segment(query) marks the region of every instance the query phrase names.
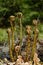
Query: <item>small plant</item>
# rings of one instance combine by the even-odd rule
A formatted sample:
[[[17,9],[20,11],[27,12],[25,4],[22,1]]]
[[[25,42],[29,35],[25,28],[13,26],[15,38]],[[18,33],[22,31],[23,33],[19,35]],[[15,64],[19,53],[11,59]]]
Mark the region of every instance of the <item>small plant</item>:
[[[22,43],[22,33],[23,35],[22,30],[22,15],[24,15],[20,12],[18,12],[17,15],[19,19],[20,27],[20,40]]]
[[[32,59],[33,59],[34,54],[36,51],[36,45],[38,36],[39,30],[37,28],[38,21],[37,20],[33,20],[34,28],[34,37],[32,49]]]
[[[27,61],[31,60],[29,59],[30,51],[30,47],[31,41],[30,43],[31,31],[31,26],[27,25],[29,26],[26,26],[26,30],[28,35],[28,39],[26,49],[26,54],[27,58],[26,56],[26,61]]]
[[[10,57],[12,62],[14,62],[13,50],[14,51],[15,43],[14,43],[14,27],[13,24],[15,19],[15,16],[11,16],[9,17],[9,21],[11,26],[11,29],[8,29],[9,51],[10,52]],[[10,40],[12,41],[12,44],[10,43]],[[11,45],[11,46],[10,45]]]
[[[22,54],[21,48],[22,36],[22,24],[21,20],[22,16],[22,13],[18,12],[20,13],[17,13],[17,15],[19,19],[20,23],[20,42],[21,40],[20,44],[16,45],[15,46],[14,37],[14,29],[15,27],[13,23],[15,20],[15,16],[10,16],[9,20],[10,20],[11,27],[12,28],[8,29],[8,35],[9,47],[10,57],[12,62],[16,61],[14,60],[16,59],[18,63],[19,61],[17,60],[20,60],[21,63],[23,60],[23,62],[27,62],[31,61],[31,65],[32,64],[33,60],[35,65],[35,60],[33,59],[38,59],[38,58],[37,54],[35,54],[37,50],[36,49],[36,45],[39,31],[37,28],[38,21],[37,20],[33,20],[34,28],[34,35],[33,40],[32,51],[31,49],[30,45],[31,47],[31,39],[32,27],[28,25],[26,26],[26,30],[28,38],[27,41],[25,50],[26,54],[25,58],[26,56],[25,61],[22,59],[22,57],[21,52]],[[19,56],[19,59],[18,59],[17,59],[18,57]],[[10,42],[11,39],[12,42]],[[15,54],[15,55],[14,56],[14,54]],[[35,58],[35,56],[36,56],[36,57]],[[39,61],[38,62],[39,64]],[[36,63],[37,65],[37,62]]]
[[[7,33],[8,33],[8,37],[9,47],[9,52],[11,60],[14,61],[13,54],[11,47],[11,41],[10,43],[11,39],[11,29],[8,28]]]
[[[9,18],[11,27],[12,39],[12,50],[14,50],[14,28],[13,24],[15,20],[15,16],[10,16]]]

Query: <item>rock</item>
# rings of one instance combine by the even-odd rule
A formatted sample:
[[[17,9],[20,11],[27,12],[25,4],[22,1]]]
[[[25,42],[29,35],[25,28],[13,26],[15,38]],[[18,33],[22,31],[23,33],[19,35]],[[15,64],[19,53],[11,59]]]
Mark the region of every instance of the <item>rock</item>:
[[[38,46],[39,44],[38,50],[37,48],[38,52],[38,55],[41,61],[43,62],[43,40],[40,40]]]
[[[6,57],[5,59],[4,57],[4,61],[3,59],[4,63],[8,64],[7,63],[9,62]]]
[[[25,63],[24,62],[21,55],[19,55],[17,61],[16,60],[16,65],[21,65],[21,63]]]
[[[22,64],[21,62],[21,65],[25,65],[24,61]]]
[[[0,61],[0,65],[3,65],[2,61],[1,63]]]
[[[3,60],[0,59],[0,62],[3,63]]]
[[[15,65],[15,62],[10,62],[6,65]]]
[[[32,65],[32,61],[29,61],[29,65]]]
[[[27,62],[25,62],[25,65],[29,65],[29,63]]]

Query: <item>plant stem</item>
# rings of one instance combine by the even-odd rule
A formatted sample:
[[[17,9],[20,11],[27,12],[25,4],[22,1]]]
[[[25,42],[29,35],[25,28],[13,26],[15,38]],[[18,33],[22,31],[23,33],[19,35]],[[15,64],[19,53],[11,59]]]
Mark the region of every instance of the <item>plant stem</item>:
[[[10,57],[12,62],[14,62],[14,57],[13,59],[12,51],[10,45],[10,33],[8,33],[8,37],[9,45],[9,51]]]
[[[21,17],[20,20],[20,38],[21,42],[20,45],[22,42],[22,28]]]

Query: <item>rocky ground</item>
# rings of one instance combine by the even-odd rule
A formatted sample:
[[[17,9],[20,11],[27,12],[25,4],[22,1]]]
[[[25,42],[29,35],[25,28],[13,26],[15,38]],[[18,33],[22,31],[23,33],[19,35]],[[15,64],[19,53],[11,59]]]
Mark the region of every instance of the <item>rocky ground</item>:
[[[4,58],[2,61],[0,58],[0,65],[43,65],[43,63],[40,63],[40,59],[38,57],[37,53],[35,53],[33,59],[33,61],[30,61],[26,62],[28,61],[24,62],[24,60],[23,60],[21,55],[20,54],[15,62],[11,62],[6,59],[8,58]],[[33,64],[33,62],[34,62],[34,63]]]

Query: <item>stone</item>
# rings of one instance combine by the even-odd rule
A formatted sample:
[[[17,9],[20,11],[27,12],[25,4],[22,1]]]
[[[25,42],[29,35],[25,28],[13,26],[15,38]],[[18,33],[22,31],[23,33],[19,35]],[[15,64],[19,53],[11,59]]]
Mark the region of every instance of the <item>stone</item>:
[[[19,55],[17,61],[16,60],[16,65],[22,65],[20,64],[24,62],[21,55]]]
[[[43,40],[39,40],[39,42],[38,46],[39,46],[37,50],[38,51],[38,55],[41,61],[43,62]]]
[[[25,65],[29,65],[29,63],[27,62],[25,62]]]
[[[6,65],[15,65],[15,62],[10,62]]]

